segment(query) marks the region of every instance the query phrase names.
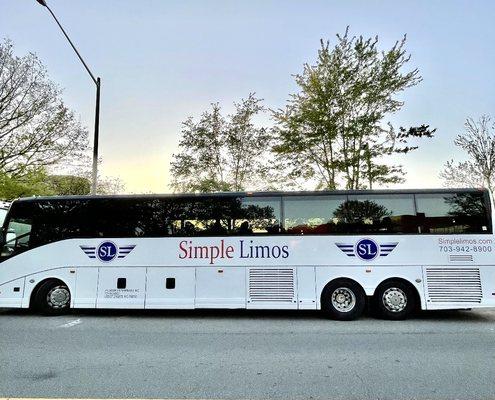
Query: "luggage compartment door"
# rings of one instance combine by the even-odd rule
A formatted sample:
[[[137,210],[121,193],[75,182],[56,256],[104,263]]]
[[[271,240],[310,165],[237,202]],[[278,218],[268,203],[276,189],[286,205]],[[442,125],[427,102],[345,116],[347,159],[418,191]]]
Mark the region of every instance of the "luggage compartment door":
[[[195,294],[195,267],[148,267],[146,281],[146,295],[145,308],[156,309],[190,309],[194,308]]]
[[[195,304],[196,308],[246,308],[246,294],[245,271],[245,267],[196,267],[196,299]]]
[[[145,288],[146,268],[142,267],[119,268],[113,267],[99,267],[98,287],[97,308],[131,308],[135,309],[144,308],[145,294]]]

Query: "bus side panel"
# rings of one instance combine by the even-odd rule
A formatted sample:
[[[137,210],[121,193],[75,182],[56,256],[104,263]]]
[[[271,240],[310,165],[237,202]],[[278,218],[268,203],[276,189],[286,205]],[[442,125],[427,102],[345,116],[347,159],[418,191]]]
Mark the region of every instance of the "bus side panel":
[[[194,308],[195,300],[195,268],[191,267],[148,267],[146,279],[146,295],[145,308],[154,309],[190,309]]]
[[[482,287],[483,293],[483,305],[490,307],[495,307],[495,266],[483,266],[485,267],[480,267]]]
[[[24,293],[25,279],[26,278],[22,278],[0,285],[0,308],[3,307],[17,308],[21,307]]]
[[[410,266],[406,267],[396,266],[384,266],[364,265],[362,266],[338,266],[316,267],[316,280],[317,308],[321,310],[321,295],[324,288],[330,281],[340,278],[346,278],[354,280],[362,286],[367,296],[373,296],[376,289],[383,281],[392,278],[398,278],[406,280],[410,283],[417,289],[421,302],[421,308],[425,310],[426,306],[422,280],[423,275],[421,266]]]
[[[100,267],[99,270],[97,303],[97,308],[123,308],[140,309],[144,308],[146,267]]]
[[[96,304],[98,280],[98,268],[94,267],[78,267],[76,274],[76,279],[75,292],[73,295],[73,308],[95,308]]]
[[[246,308],[246,290],[245,267],[232,267],[196,267],[196,291],[195,308]]]
[[[297,267],[297,288],[298,308],[301,309],[311,310],[315,310],[317,306],[316,297],[316,278],[315,267]]]

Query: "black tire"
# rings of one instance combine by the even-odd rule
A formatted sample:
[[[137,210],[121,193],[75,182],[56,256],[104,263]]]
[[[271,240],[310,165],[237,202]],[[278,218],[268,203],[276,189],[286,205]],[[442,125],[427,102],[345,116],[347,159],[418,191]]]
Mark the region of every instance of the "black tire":
[[[34,297],[34,308],[45,315],[61,315],[67,312],[70,307],[70,292],[68,287],[63,282],[54,280],[50,280],[41,284]]]
[[[351,280],[339,280],[329,283],[324,289],[321,296],[321,309],[325,315],[332,319],[346,321],[357,319],[361,316],[365,308],[366,302],[366,297],[364,291],[359,284]]]
[[[416,302],[415,289],[408,284],[401,281],[389,281],[379,286],[376,291],[374,297],[374,307],[378,316],[384,319],[393,320],[401,320],[405,319],[415,310]]]

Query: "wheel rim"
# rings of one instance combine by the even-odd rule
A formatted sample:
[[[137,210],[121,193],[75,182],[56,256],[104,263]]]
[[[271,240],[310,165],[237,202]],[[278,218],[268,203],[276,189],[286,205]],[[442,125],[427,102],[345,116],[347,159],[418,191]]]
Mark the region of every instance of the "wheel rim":
[[[47,303],[51,308],[58,309],[64,308],[68,307],[70,299],[70,293],[67,287],[63,286],[56,286],[50,290],[47,294]]]
[[[356,303],[356,297],[352,290],[345,287],[341,287],[334,290],[331,297],[332,306],[340,312],[349,312],[355,307]]]
[[[396,313],[404,311],[407,305],[407,296],[403,290],[399,288],[395,287],[388,288],[383,294],[382,301],[384,306],[388,311]]]

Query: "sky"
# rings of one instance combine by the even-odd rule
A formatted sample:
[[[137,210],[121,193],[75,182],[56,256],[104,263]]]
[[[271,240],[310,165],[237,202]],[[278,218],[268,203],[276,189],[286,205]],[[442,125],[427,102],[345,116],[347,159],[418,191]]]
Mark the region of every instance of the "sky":
[[[491,0],[358,1],[256,0],[46,0],[65,28],[96,76],[101,76],[100,154],[103,160],[103,175],[120,177],[129,193],[170,192],[169,162],[180,141],[181,123],[189,116],[198,117],[213,102],[219,102],[227,113],[232,110],[232,103],[254,92],[272,109],[283,107],[290,94],[298,91],[292,75],[302,72],[303,63],[314,63],[321,38],[335,45],[335,34],[344,32],[348,25],[352,35],[379,36],[379,48],[386,50],[407,33],[406,49],[411,55],[410,68],[418,67],[424,81],[399,96],[405,103],[401,111],[386,118],[397,126],[415,126],[425,123],[437,129],[435,138],[422,142],[420,149],[396,160],[404,165],[407,172],[405,187],[438,187],[442,185],[438,175],[445,161],[466,158],[453,144],[455,136],[462,133],[465,119],[486,114],[495,115],[495,23],[495,2]],[[51,79],[63,88],[63,101],[76,112],[92,134],[94,122],[95,87],[48,12],[34,0],[0,0],[0,40],[7,37],[14,42],[17,55],[35,52],[47,67]]]

